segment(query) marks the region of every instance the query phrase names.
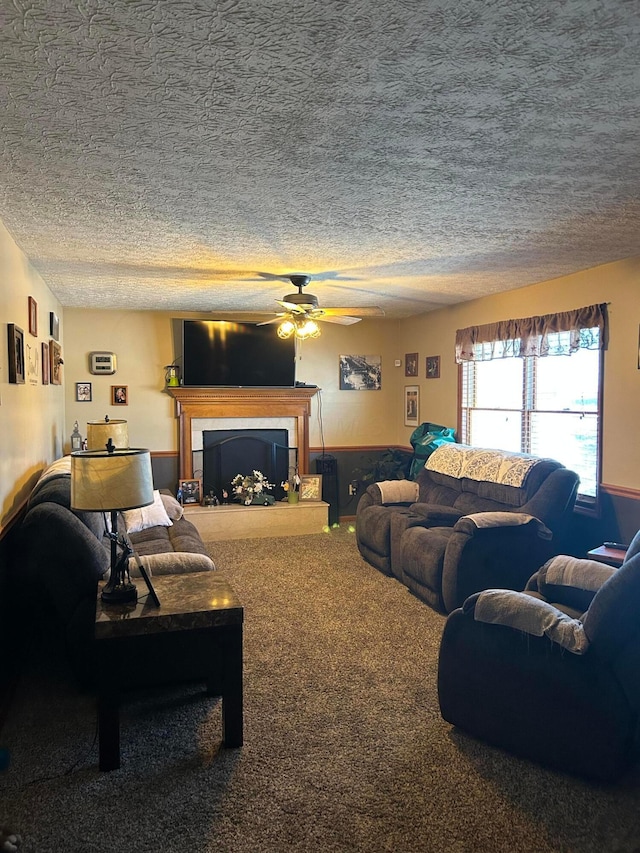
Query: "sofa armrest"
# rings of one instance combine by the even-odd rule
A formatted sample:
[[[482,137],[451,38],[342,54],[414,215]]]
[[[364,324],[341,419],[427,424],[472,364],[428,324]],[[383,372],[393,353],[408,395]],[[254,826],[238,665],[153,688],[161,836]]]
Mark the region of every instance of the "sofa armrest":
[[[541,520],[534,516],[524,513],[496,511],[489,511],[470,514],[461,517],[459,522],[455,525],[454,529],[473,534],[475,529],[509,527],[516,527],[528,525],[533,525],[536,529],[537,534],[541,539],[552,540],[552,533]]]
[[[382,505],[409,505],[417,500],[419,493],[419,488],[417,482],[404,479],[400,480],[381,481],[368,486],[365,493],[370,497],[373,504]]]
[[[502,589],[488,589],[473,595],[464,602],[463,609],[466,614],[472,614],[475,621],[503,626],[535,636],[545,636],[568,651],[580,655],[587,651],[589,644],[582,622],[569,616],[557,607],[541,599],[524,592]]]
[[[462,513],[452,507],[429,503],[418,503],[411,504],[410,508],[412,513],[421,519],[422,526],[429,527],[441,526],[444,527],[453,527],[459,520],[462,516]]]

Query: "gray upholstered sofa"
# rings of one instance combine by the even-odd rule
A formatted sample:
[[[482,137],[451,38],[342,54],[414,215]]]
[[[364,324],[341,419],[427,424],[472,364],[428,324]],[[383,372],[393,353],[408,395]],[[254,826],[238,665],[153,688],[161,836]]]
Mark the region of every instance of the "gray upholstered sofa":
[[[41,476],[32,491],[20,531],[21,557],[15,573],[14,584],[22,597],[32,603],[31,612],[47,612],[62,629],[70,660],[76,675],[83,683],[91,679],[95,612],[98,582],[107,574],[110,564],[110,540],[104,537],[106,519],[102,513],[70,510],[70,456],[53,463]],[[195,526],[182,516],[182,508],[170,495],[156,495],[156,501],[148,512],[137,511],[126,520],[129,538],[152,576],[170,573],[211,570],[215,567]],[[132,559],[130,563],[132,577],[137,573]]]
[[[470,594],[494,586],[521,590],[533,571],[552,555],[563,550],[562,537],[574,507],[579,477],[555,460],[455,444],[447,444],[435,449],[415,481],[393,481],[370,485],[359,501],[356,522],[357,543],[361,554],[366,561],[386,574],[394,576],[438,612],[447,613],[460,606]]]

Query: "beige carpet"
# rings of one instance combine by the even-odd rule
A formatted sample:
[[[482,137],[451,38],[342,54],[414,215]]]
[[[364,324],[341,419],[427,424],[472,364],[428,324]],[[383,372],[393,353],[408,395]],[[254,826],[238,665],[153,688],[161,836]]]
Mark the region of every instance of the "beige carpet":
[[[11,751],[11,768],[0,776],[1,821],[24,833],[26,850],[36,852],[89,851],[272,853],[302,851],[425,853],[445,851],[637,853],[640,849],[640,781],[636,775],[608,790],[534,766],[456,733],[439,716],[435,679],[437,653],[443,620],[398,584],[361,562],[353,535],[341,530],[315,536],[211,543],[211,551],[220,571],[229,577],[245,605],[245,746],[237,751],[220,750],[220,703],[204,696],[199,686],[132,697],[122,712],[122,769],[108,774],[98,772],[94,709],[91,698],[78,692],[51,658],[36,657],[20,687],[1,740]]]

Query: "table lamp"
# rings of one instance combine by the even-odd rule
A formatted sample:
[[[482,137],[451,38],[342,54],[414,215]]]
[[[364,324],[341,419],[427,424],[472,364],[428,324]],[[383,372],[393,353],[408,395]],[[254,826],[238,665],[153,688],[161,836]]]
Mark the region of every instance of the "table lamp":
[[[118,540],[117,525],[118,512],[152,504],[154,499],[150,452],[146,449],[117,449],[110,439],[106,449],[75,452],[71,454],[71,508],[86,511],[111,512],[111,531],[107,534],[111,542],[111,568],[109,581],[103,589],[101,596],[105,602],[118,603],[138,601],[136,586],[130,581],[127,556],[131,552],[123,536]],[[117,547],[119,543],[123,549],[123,556],[118,560]]]
[[[111,420],[107,414],[103,421],[97,421],[87,422],[87,450],[104,450],[110,438],[117,449],[125,449],[129,447],[128,424],[126,420],[118,419]]]

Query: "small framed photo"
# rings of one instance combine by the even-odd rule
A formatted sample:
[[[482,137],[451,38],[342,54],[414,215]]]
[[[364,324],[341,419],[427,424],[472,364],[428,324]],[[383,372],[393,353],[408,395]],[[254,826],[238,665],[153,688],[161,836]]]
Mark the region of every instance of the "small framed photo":
[[[440,356],[427,356],[426,359],[426,378],[440,378]]]
[[[76,402],[92,402],[92,383],[88,382],[75,382],[76,396]]]
[[[128,405],[128,386],[116,385],[111,386],[112,396],[112,405]]]
[[[61,353],[61,345],[55,340],[51,339],[49,346],[50,368],[50,382],[54,385],[62,385],[62,369],[63,361]]]
[[[42,385],[48,385],[50,380],[50,365],[49,346],[47,342],[42,342],[41,345],[42,378]]]
[[[50,312],[49,318],[50,320],[50,330],[49,328],[50,337],[57,341],[58,341],[59,337],[59,319],[54,312]]]
[[[24,333],[22,329],[14,324],[8,324],[8,374],[9,382],[15,384],[25,384],[25,364]]]
[[[418,377],[418,353],[409,353],[405,355],[405,377]]]
[[[304,474],[300,476],[299,501],[313,501],[317,502],[322,500],[322,474]]]
[[[181,504],[188,505],[200,504],[202,500],[202,479],[180,479],[178,485],[178,499]]]
[[[405,426],[419,426],[419,386],[414,385],[412,386],[405,386],[404,391],[404,422]]]
[[[29,331],[30,335],[37,337],[38,333],[38,322],[37,303],[33,297],[29,296],[28,299]]]

